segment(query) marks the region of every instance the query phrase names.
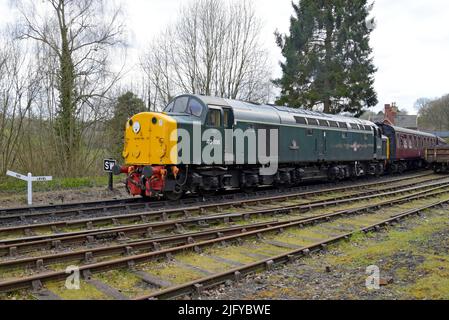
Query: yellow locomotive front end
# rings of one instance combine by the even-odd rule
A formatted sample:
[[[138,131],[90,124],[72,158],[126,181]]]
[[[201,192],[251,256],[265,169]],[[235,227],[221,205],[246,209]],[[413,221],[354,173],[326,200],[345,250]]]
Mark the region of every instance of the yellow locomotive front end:
[[[177,140],[171,141],[171,136],[177,137],[177,122],[174,118],[162,113],[144,112],[133,116],[126,124],[124,149],[122,154],[125,161],[125,165],[114,168],[114,174],[127,174],[126,186],[130,195],[140,195],[146,197],[152,197],[163,193],[165,186],[167,175],[171,174],[176,176],[177,172],[175,165],[177,160],[170,156],[171,151],[177,144]]]
[[[140,166],[153,165],[170,165],[175,163],[177,159],[170,159],[170,153],[171,149],[176,146],[176,141],[170,142],[170,135],[174,133],[176,137],[177,123],[175,119],[165,114],[159,113],[146,112],[135,115],[128,121],[126,125],[124,150],[122,155],[125,160],[126,165],[136,165]]]

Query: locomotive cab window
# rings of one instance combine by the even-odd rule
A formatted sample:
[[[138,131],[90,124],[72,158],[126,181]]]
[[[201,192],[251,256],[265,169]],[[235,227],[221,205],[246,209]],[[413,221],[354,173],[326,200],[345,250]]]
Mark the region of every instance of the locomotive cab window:
[[[187,109],[188,113],[193,115],[197,117],[200,117],[202,113],[203,109],[203,107],[201,103],[196,99],[191,98],[189,101],[188,107]]]
[[[172,102],[168,105],[167,106],[164,110],[164,112],[168,113],[173,112],[174,102],[174,101]]]
[[[175,113],[185,113],[186,111],[189,99],[188,97],[179,97],[181,98],[177,98],[174,104],[173,111]]]
[[[210,109],[207,116],[206,123],[207,126],[216,127],[220,127],[221,125],[221,110],[215,109]]]

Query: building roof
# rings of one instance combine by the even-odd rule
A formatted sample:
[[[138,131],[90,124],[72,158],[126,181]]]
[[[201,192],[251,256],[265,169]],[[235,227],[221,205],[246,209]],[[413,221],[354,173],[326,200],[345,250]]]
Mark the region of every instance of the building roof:
[[[400,127],[407,128],[418,128],[418,116],[416,115],[399,115],[396,117],[396,121],[395,125]]]

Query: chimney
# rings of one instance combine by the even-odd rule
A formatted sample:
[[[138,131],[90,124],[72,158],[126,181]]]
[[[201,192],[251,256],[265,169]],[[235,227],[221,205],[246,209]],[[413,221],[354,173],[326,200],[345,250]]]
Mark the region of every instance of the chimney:
[[[391,104],[386,104],[385,107],[385,115],[384,122],[386,122],[394,126],[396,123],[397,109],[395,103]]]

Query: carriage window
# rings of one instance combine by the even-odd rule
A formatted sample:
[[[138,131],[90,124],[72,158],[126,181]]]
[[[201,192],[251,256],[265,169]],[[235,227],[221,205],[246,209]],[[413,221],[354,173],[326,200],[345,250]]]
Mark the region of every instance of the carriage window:
[[[189,113],[197,117],[200,117],[202,113],[203,107],[199,101],[195,99],[190,99],[188,109],[188,113]]]
[[[401,146],[403,149],[407,149],[407,142],[405,136],[401,136],[400,138],[400,142]]]
[[[187,97],[181,97],[177,99],[176,99],[173,110],[174,113],[182,113],[186,112],[188,102],[189,98]]]
[[[206,125],[214,127],[217,127],[221,126],[221,111],[216,109],[210,109],[207,117],[206,124]]]

